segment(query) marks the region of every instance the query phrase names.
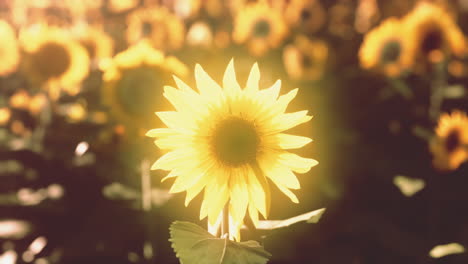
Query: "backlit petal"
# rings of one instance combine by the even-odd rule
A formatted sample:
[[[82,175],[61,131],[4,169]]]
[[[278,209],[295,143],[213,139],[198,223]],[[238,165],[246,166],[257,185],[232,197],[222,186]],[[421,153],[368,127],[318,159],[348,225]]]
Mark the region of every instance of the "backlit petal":
[[[195,75],[197,87],[202,95],[206,98],[210,98],[217,99],[222,96],[222,92],[221,88],[203,69],[199,64],[196,64],[195,69]]]
[[[252,202],[257,210],[266,218],[267,212],[265,194],[265,192],[253,171],[250,171],[247,176],[248,178],[248,190],[250,198],[250,202]]]
[[[235,72],[234,67],[234,62],[232,58],[227,67],[223,77],[223,87],[226,93],[231,96],[238,94],[241,90],[241,89],[237,81]]]
[[[255,92],[259,90],[259,86],[260,74],[259,68],[257,63],[254,63],[254,64],[251,69],[250,73],[248,77],[245,90],[249,92]]]
[[[242,171],[234,170],[236,172],[231,175],[230,180],[229,186],[231,199],[230,203],[231,207],[230,211],[231,211],[233,217],[237,223],[241,223],[245,216],[249,200],[249,195],[244,174]]]
[[[146,135],[146,136],[151,137],[163,137],[178,134],[176,131],[176,130],[169,128],[155,128],[157,129],[152,129],[147,132]]]
[[[268,132],[273,133],[279,133],[285,131],[294,127],[300,124],[310,121],[312,118],[312,116],[307,115],[308,111],[304,110],[292,113],[288,113],[280,115],[275,118],[271,121],[270,126],[271,130]]]
[[[275,137],[278,141],[278,146],[283,149],[295,149],[300,148],[304,146],[312,141],[313,140],[307,137],[293,135],[281,133],[280,134],[276,134]]]
[[[279,162],[288,167],[295,172],[300,173],[304,173],[308,172],[311,168],[319,163],[315,159],[304,158],[292,153],[283,153],[279,155]]]

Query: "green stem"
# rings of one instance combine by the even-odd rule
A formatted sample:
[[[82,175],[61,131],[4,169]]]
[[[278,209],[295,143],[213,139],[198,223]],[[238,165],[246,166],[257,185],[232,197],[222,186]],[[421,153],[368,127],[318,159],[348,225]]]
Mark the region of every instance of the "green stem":
[[[432,93],[430,99],[429,117],[433,120],[437,120],[440,113],[443,101],[444,93],[444,88],[446,85],[445,62],[442,62],[434,65],[435,69],[435,78],[431,84],[431,91]]]
[[[430,141],[433,136],[433,132],[423,127],[415,125],[412,129],[413,134],[418,137],[427,141]]]
[[[405,82],[404,82],[399,78],[391,78],[390,81],[391,83],[393,88],[406,99],[408,100],[412,98],[413,97],[413,93],[411,89],[409,88]]]

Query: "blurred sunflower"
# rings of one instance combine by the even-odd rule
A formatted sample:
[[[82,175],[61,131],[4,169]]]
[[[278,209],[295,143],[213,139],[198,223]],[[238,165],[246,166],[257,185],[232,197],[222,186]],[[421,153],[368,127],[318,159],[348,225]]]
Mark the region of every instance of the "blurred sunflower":
[[[179,17],[183,18],[184,19],[192,18],[198,15],[201,7],[202,2],[201,1],[203,0],[167,0],[164,4]]]
[[[211,29],[207,23],[200,21],[193,23],[190,27],[187,33],[187,44],[191,46],[195,46],[209,48],[213,43],[213,34],[211,30]]]
[[[307,33],[311,33],[315,32],[321,28],[324,24],[326,17],[326,13],[319,0],[292,0],[286,4],[285,9],[279,9],[284,10],[285,18],[286,22],[290,25],[298,28],[302,31]]]
[[[91,12],[92,13],[98,11],[100,12],[100,10],[103,6],[104,0],[62,0],[63,4],[68,7],[69,7],[70,11],[74,17],[75,17],[79,20],[84,19],[86,19],[86,15]]]
[[[209,16],[219,18],[226,15],[229,15],[229,1],[215,0],[204,0],[203,3],[203,7],[206,12]]]
[[[108,0],[106,1],[105,1],[107,9],[111,12],[114,13],[121,13],[129,11],[131,9],[135,8],[140,2],[140,0]]]
[[[14,30],[9,23],[3,20],[0,20],[0,37],[1,41],[0,46],[0,55],[2,59],[0,63],[0,76],[4,76],[15,72],[18,66],[19,62],[20,55],[17,41],[16,36]]]
[[[226,205],[233,223],[229,226],[232,233],[239,241],[239,229],[242,225],[247,211],[254,224],[258,225],[258,212],[266,218],[270,207],[270,189],[267,177],[286,195],[294,202],[298,204],[298,199],[290,189],[299,189],[300,185],[294,173],[306,173],[318,162],[289,152],[288,149],[298,149],[311,142],[310,138],[282,133],[285,131],[310,120],[306,110],[292,113],[284,113],[287,107],[297,94],[298,88],[278,97],[281,84],[280,79],[267,89],[259,90],[260,73],[257,64],[253,65],[244,89],[237,83],[233,60],[227,67],[223,79],[223,87],[219,86],[197,63],[195,70],[195,78],[199,94],[176,77],[175,81],[179,89],[168,86],[164,87],[164,95],[178,111],[157,112],[158,117],[169,127],[153,129],[147,132],[147,136],[156,137],[155,143],[160,149],[171,150],[153,164],[152,169],[159,169],[171,171],[164,179],[177,177],[170,190],[171,193],[187,191],[185,206],[204,189],[204,197],[200,212],[201,220],[207,216],[210,224],[214,225]]]
[[[72,95],[79,92],[81,81],[89,74],[89,58],[85,48],[81,46],[79,42],[75,41],[67,30],[41,25],[20,31],[20,41],[25,53],[23,68],[25,74],[32,82],[43,85],[48,89],[53,99],[57,98],[61,89]]]
[[[0,107],[0,126],[6,126],[8,123],[10,119],[11,115],[11,110],[7,107]]]
[[[113,56],[114,47],[114,43],[112,38],[103,30],[100,27],[87,25],[82,28],[79,28],[77,33],[79,41],[86,50],[91,61],[98,63],[103,59],[110,58]]]
[[[27,21],[29,25],[39,24],[41,23],[49,25],[49,26],[64,27],[72,25],[75,19],[74,12],[72,11],[74,7],[68,5],[67,1],[29,1],[29,3],[24,3],[28,6],[27,13]]]
[[[184,23],[175,15],[171,13],[165,8],[146,8],[137,10],[128,16],[127,22],[128,26],[126,33],[128,43],[134,44],[143,39],[149,39],[154,47],[157,49],[166,50],[175,50],[181,48],[184,42],[185,28]]]
[[[236,16],[234,23],[233,40],[239,44],[246,44],[250,52],[255,56],[263,56],[269,49],[278,47],[282,42],[288,33],[288,29],[280,10],[271,7],[265,2],[261,1],[256,3],[251,3],[240,9]]]
[[[430,149],[434,157],[433,161],[434,167],[440,170],[455,170],[464,162],[468,160],[468,117],[465,112],[458,111],[454,111],[450,114],[445,113],[440,116],[435,132],[436,134],[430,143]]]
[[[27,109],[31,99],[31,97],[28,92],[22,89],[18,89],[9,99],[9,104],[11,108],[18,109],[23,109],[23,110]]]
[[[402,32],[404,25],[401,21],[395,18],[388,18],[379,26],[373,29],[365,35],[364,39],[359,51],[359,57],[361,66],[366,69],[376,69],[380,70],[389,77],[394,77],[399,75],[403,71],[410,67],[411,63],[410,59],[408,37],[404,34]]]
[[[466,53],[466,42],[462,32],[451,15],[441,7],[427,2],[420,2],[404,19],[405,27],[407,31],[405,34],[408,40],[408,53],[412,58],[409,60],[413,62],[418,61],[424,62],[428,60],[434,63],[440,62],[446,56],[453,55],[460,56]]]
[[[109,106],[111,113],[118,121],[137,129],[144,127],[153,119],[151,113],[158,107],[157,103],[164,85],[170,81],[172,75],[185,76],[188,71],[185,65],[176,58],[171,56],[167,57],[160,51],[155,49],[146,41],[142,41],[117,54],[110,62],[103,66],[104,73],[103,77],[104,85],[102,91],[102,97],[106,105]]]
[[[301,35],[301,36],[296,37],[294,44],[286,46],[283,51],[283,61],[286,71],[290,77],[294,79],[311,80],[317,80],[322,77],[328,57],[328,47],[326,43],[320,40],[310,40],[306,37]]]

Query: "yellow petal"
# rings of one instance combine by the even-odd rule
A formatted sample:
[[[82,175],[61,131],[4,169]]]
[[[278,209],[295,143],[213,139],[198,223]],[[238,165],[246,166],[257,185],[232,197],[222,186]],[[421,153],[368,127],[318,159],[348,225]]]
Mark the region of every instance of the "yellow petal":
[[[200,193],[205,186],[206,184],[206,180],[203,179],[206,177],[206,173],[205,176],[197,182],[191,187],[187,189],[187,192],[185,202],[185,206],[187,207],[188,205],[193,199],[195,197]]]
[[[211,189],[209,186],[208,199],[212,201],[209,208],[208,209],[208,219],[210,223],[210,224],[214,225],[215,224],[218,217],[223,210],[226,204],[229,199],[229,191],[226,183],[222,185],[214,185]]]
[[[197,87],[201,94],[202,95],[206,98],[213,99],[218,99],[221,95],[222,97],[222,92],[221,88],[203,69],[199,64],[196,64],[195,69],[195,76]]]
[[[237,81],[234,66],[234,62],[232,58],[227,67],[223,77],[223,87],[228,95],[233,96],[237,94],[241,91],[241,89]]]
[[[284,194],[290,198],[293,203],[299,203],[299,201],[295,194],[292,192],[287,188],[281,185],[277,185],[277,186]]]
[[[281,133],[280,134],[276,134],[275,136],[278,141],[278,146],[283,149],[295,149],[300,148],[304,146],[312,141],[313,140],[307,137],[293,135]]]
[[[272,120],[270,124],[272,128],[273,129],[268,132],[271,133],[279,133],[294,127],[300,124],[310,121],[313,117],[307,115],[308,111],[306,110],[302,110],[304,111],[300,111],[292,113],[288,113],[280,115],[276,117]]]
[[[248,199],[249,196],[247,187],[245,177],[242,173],[233,173],[230,177],[230,181],[229,185],[231,201],[230,199],[230,211],[236,223],[242,223],[246,212],[249,200]]]
[[[200,179],[204,176],[204,173],[193,174],[193,173],[188,172],[185,173],[187,174],[183,174],[177,177],[170,189],[169,192],[172,193],[176,193],[184,191],[191,187]]]
[[[284,186],[291,189],[300,189],[300,184],[295,174],[288,167],[281,165],[277,165],[272,168],[268,170],[267,171],[267,177],[269,177],[275,184]]]
[[[250,73],[247,80],[246,89],[244,90],[249,91],[253,91],[255,92],[259,90],[259,86],[260,74],[259,68],[257,63],[254,63],[254,64],[251,69]]]
[[[202,102],[201,98],[198,94],[194,93],[190,94],[170,86],[165,86],[163,96],[168,99],[178,112],[188,114],[193,116],[194,112],[198,115],[202,114],[202,111],[206,109],[206,108]]]
[[[183,134],[179,134],[177,135],[172,135],[167,137],[163,137],[156,140],[153,142],[159,147],[157,148],[169,150],[181,148],[186,147],[192,144],[192,141],[193,137],[188,135]]]
[[[178,134],[175,130],[168,128],[155,128],[157,129],[152,129],[147,132],[146,135],[146,136],[151,137],[163,137]]]
[[[170,178],[171,178],[175,177],[179,175],[176,170],[172,170],[171,172],[170,170],[170,173],[162,179],[161,178],[161,182],[163,182]]]
[[[173,78],[175,82],[179,89],[185,92],[189,93],[193,93],[197,94],[193,89],[180,79],[177,76],[173,75]]]
[[[280,91],[281,85],[281,80],[277,80],[272,86],[266,89],[260,90],[259,93],[261,100],[269,106],[275,102],[278,97]]]
[[[257,227],[259,222],[258,212],[254,205],[253,204],[249,204],[248,211],[249,211],[249,215],[255,227]]]
[[[247,174],[248,178],[248,190],[251,203],[253,202],[254,205],[257,210],[265,217],[266,217],[267,213],[266,205],[265,192],[258,180],[255,174],[251,169],[250,172]]]
[[[195,152],[188,150],[190,149],[178,149],[167,153],[162,156],[152,165],[151,170],[161,169],[164,170],[172,170],[185,163],[193,157],[194,153]]]
[[[200,210],[200,214],[199,219],[201,220],[208,216],[208,209],[212,201],[211,201],[207,199],[208,195],[207,193],[208,193],[207,189],[205,186],[204,195],[201,206]]]
[[[206,179],[211,176],[211,171],[214,166],[215,162],[213,161],[208,162],[203,156],[199,161],[195,161],[187,162],[184,165],[174,170],[180,171],[179,176],[175,181],[173,185],[170,190],[171,193],[181,192],[187,190],[191,188],[198,183],[202,182],[204,187],[208,182]]]
[[[312,167],[318,164],[319,163],[315,160],[307,158],[304,158],[292,153],[283,153],[279,155],[279,162],[288,167],[295,172],[300,173],[304,173],[308,172],[311,168]]]
[[[272,113],[273,115],[277,115],[285,112],[286,109],[289,104],[296,96],[298,92],[298,89],[296,88],[287,93],[287,94],[280,96],[274,106],[274,109],[272,109]]]
[[[192,130],[196,127],[195,120],[187,117],[184,115],[178,112],[172,111],[168,111],[166,112],[157,112],[156,114],[163,122],[165,124],[170,128],[171,128],[188,131],[186,130]]]

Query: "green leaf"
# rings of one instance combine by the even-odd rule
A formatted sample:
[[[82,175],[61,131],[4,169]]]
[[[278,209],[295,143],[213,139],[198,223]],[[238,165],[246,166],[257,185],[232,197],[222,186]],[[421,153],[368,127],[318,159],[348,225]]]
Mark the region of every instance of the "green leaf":
[[[239,242],[231,241],[227,238],[219,238],[215,237],[199,226],[190,222],[174,221],[170,228],[170,233],[171,237],[169,241],[172,242],[172,246],[175,251],[177,256],[182,264],[236,264],[240,263],[245,264],[265,264],[271,256],[258,242],[254,241]]]

